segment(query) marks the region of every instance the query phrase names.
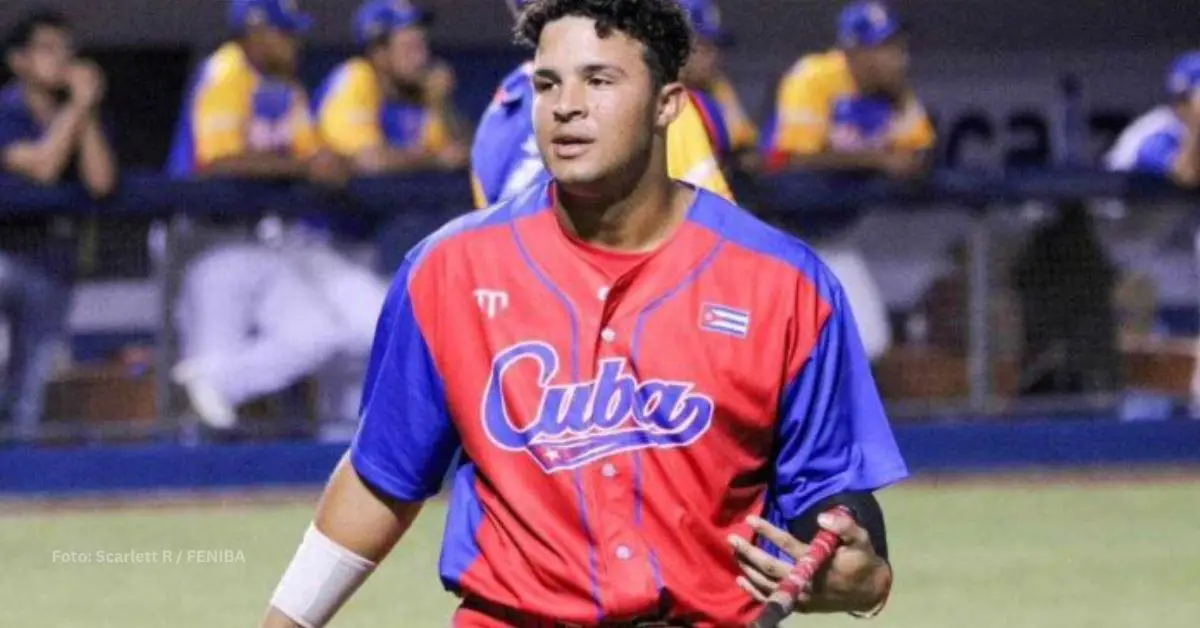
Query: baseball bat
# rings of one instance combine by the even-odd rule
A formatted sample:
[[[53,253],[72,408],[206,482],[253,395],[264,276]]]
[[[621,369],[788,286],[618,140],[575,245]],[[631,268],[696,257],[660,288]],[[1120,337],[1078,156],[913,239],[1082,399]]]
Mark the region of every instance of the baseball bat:
[[[819,571],[829,564],[841,543],[841,539],[834,533],[821,528],[816,535],[805,553],[791,570],[781,581],[756,620],[748,628],[777,628],[785,618],[790,615],[801,592],[807,589]],[[838,505],[826,513],[852,518],[853,514],[848,507]]]

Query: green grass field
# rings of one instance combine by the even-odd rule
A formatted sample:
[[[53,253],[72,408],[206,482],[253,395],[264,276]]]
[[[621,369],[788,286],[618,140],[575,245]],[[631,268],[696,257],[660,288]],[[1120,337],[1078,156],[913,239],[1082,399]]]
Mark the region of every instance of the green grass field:
[[[1133,627],[1182,628],[1200,625],[1200,483],[1097,485],[903,487],[884,495],[898,578],[891,607],[871,625],[887,628],[1128,628]],[[0,625],[49,627],[246,627],[255,625],[265,601],[292,552],[312,510],[304,505],[223,506],[8,515],[0,519]],[[437,585],[436,562],[443,512],[440,506],[427,509],[412,534],[351,603],[333,625],[360,628],[446,626],[455,601]],[[848,617],[794,619],[791,624],[818,627],[861,625]],[[234,562],[202,563],[187,550],[228,550]],[[158,553],[158,563],[99,562],[130,557],[129,552]],[[90,563],[71,562],[71,552],[92,557]],[[172,552],[173,562],[162,562],[166,551]]]

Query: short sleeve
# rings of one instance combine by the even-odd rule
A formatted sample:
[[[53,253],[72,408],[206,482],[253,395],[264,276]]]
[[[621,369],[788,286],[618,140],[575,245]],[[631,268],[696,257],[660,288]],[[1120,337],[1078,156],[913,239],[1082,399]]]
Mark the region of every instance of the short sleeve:
[[[292,113],[292,121],[294,133],[293,140],[293,155],[300,159],[308,159],[318,152],[322,144],[311,116],[309,103],[305,94],[301,92],[297,96]]]
[[[245,132],[250,118],[253,86],[252,79],[240,73],[231,72],[222,76],[203,82],[198,88],[192,104],[195,157],[197,166],[202,168],[223,158],[239,155],[245,151]]]
[[[893,435],[851,312],[840,288],[835,288],[817,338],[783,395],[779,428],[779,439],[770,507],[776,521],[791,521],[822,500],[846,491],[874,491],[904,479],[908,472]],[[799,312],[799,319],[820,322],[821,313]]]
[[[706,189],[728,200],[732,200],[732,192],[722,172],[704,123],[694,103],[688,97],[685,101],[684,110],[668,129],[667,147],[668,169],[671,177]]]
[[[827,142],[830,113],[830,95],[824,85],[821,72],[821,64],[811,61],[801,63],[800,67],[785,77],[781,82],[777,96],[774,126],[767,148],[768,152],[787,154],[814,154],[823,150]]]
[[[913,101],[897,121],[894,143],[896,149],[907,151],[924,151],[932,148],[936,140],[936,132],[924,108],[919,102]]]
[[[351,447],[351,461],[356,471],[367,483],[400,501],[415,502],[430,498],[438,492],[459,445],[458,434],[452,422],[442,379],[417,316],[411,291],[413,264],[411,257],[401,265],[382,310],[365,379],[359,429]]]
[[[320,106],[317,119],[320,136],[333,151],[344,156],[352,156],[365,149],[384,145],[384,138],[380,123],[380,100],[375,87],[368,82],[356,68],[347,66],[338,70]]]
[[[713,95],[720,104],[730,136],[733,150],[740,151],[747,149],[752,149],[759,143],[758,131],[754,124],[747,115],[735,88],[726,79],[719,79],[713,89]]]
[[[1160,132],[1148,136],[1138,148],[1134,168],[1138,171],[1167,176],[1173,172],[1175,163],[1178,157],[1180,146],[1179,139],[1169,133]]]

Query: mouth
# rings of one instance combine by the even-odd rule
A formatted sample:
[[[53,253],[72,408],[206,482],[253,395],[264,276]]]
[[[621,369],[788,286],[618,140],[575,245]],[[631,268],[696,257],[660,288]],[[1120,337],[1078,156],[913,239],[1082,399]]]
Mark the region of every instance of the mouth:
[[[561,134],[554,137],[551,142],[554,155],[559,158],[568,159],[580,156],[587,151],[594,142],[592,138],[580,135]]]

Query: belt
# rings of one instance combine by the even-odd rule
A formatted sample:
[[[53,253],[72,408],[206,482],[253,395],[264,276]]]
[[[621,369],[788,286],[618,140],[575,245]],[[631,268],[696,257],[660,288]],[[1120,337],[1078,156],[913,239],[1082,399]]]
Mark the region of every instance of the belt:
[[[508,623],[514,628],[602,628],[606,627],[617,628],[684,628],[683,624],[674,624],[662,619],[653,619],[649,618],[615,622],[606,622],[598,624],[585,624],[566,622],[539,616],[488,601],[477,597],[471,596],[465,598],[462,604],[464,608],[480,613],[494,619]]]

